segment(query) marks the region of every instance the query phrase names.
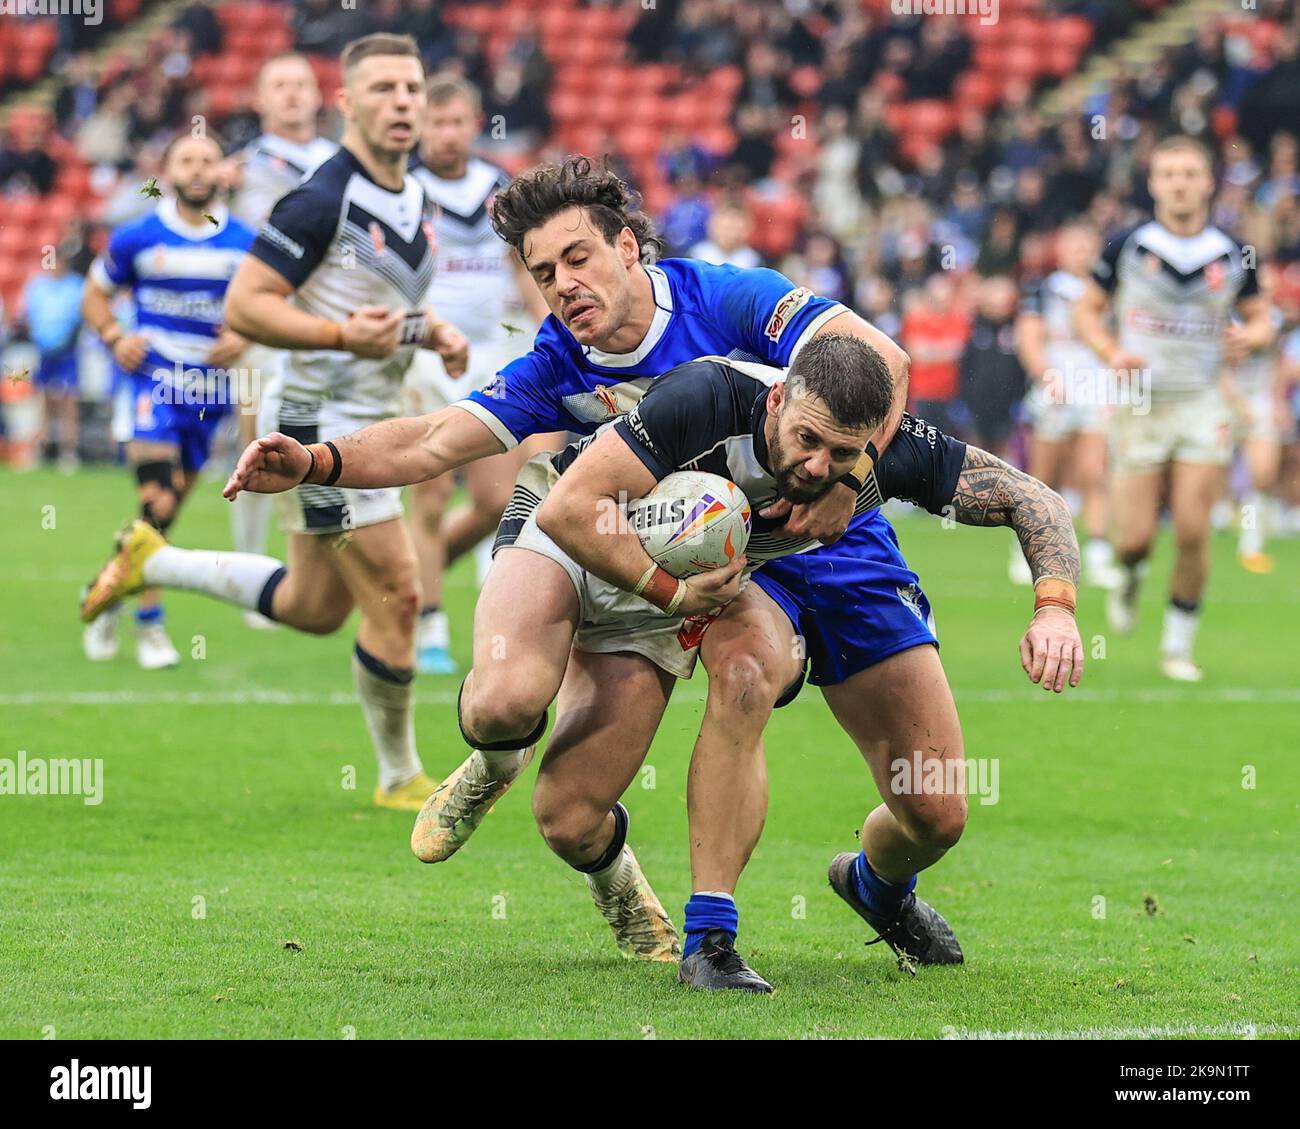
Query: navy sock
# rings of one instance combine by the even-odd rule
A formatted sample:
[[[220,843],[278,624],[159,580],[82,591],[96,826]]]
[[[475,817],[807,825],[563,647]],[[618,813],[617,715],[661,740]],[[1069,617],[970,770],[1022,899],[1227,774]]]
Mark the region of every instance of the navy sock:
[[[734,942],[738,929],[738,908],[733,898],[724,895],[704,894],[693,894],[686,904],[684,926],[686,941],[682,956],[687,957],[699,949],[707,932],[713,929],[722,929]]]
[[[267,580],[258,598],[258,612],[265,618],[276,622],[276,618],[272,611],[273,599],[275,592],[287,575],[288,567],[279,567]]]
[[[362,666],[373,675],[385,681],[400,685],[408,684],[413,680],[415,672],[413,668],[395,668],[385,663],[364,649],[358,641],[355,645],[355,653]]]
[[[138,607],[135,612],[136,623],[140,625],[146,625],[164,622],[164,607],[160,604],[150,607]]]
[[[1194,614],[1199,611],[1199,601],[1185,601],[1171,596],[1170,601],[1171,606],[1185,613]]]
[[[858,895],[873,913],[888,914],[897,909],[916,885],[917,875],[912,875],[906,882],[894,883],[880,878],[871,868],[864,851],[860,851],[853,868],[853,884]]]

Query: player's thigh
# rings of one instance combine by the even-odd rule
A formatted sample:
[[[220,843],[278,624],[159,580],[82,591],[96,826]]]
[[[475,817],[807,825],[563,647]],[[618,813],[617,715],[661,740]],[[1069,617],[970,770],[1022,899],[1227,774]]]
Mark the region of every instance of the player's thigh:
[[[1029,451],[1029,472],[1032,476],[1049,485],[1054,487],[1060,484],[1063,478],[1065,457],[1068,449],[1068,444],[1065,440],[1053,438],[1044,438],[1036,433],[1031,436]]]
[[[676,679],[643,656],[627,652],[593,653],[574,649],[558,696],[556,721],[541,764],[534,793],[534,813],[547,840],[580,838],[600,823],[639,772],[663,716]]]
[[[512,720],[524,726],[534,723],[554,700],[564,675],[579,622],[580,606],[574,581],[558,561],[527,549],[506,546],[497,553],[478,599],[474,620],[474,668],[462,698],[463,717],[474,732],[473,718],[487,714],[502,724]]]
[[[1117,473],[1113,478],[1110,502],[1116,544],[1120,549],[1146,547],[1154,537],[1158,521],[1164,474],[1159,469]]]
[[[858,747],[868,765],[881,796],[896,819],[918,837],[952,844],[961,834],[966,818],[964,742],[956,707],[937,649],[930,644],[905,649],[839,683],[823,687],[823,694],[838,722]]]
[[[407,498],[415,520],[431,525],[435,527],[439,524],[454,492],[455,483],[453,474],[445,474],[407,487]]]
[[[1171,468],[1170,481],[1170,507],[1175,537],[1179,543],[1201,542],[1208,538],[1211,525],[1211,510],[1223,491],[1226,474],[1225,467],[1211,464],[1175,462]]]
[[[803,647],[789,616],[763,588],[751,581],[745,589],[708,628],[701,642],[700,657],[709,676],[708,703],[710,709],[770,709],[781,695],[800,679],[804,669]]]
[[[1107,442],[1104,433],[1083,431],[1076,434],[1072,445],[1071,458],[1077,486],[1082,490],[1101,484],[1105,478],[1107,462]]]
[[[1247,467],[1250,473],[1252,486],[1258,490],[1267,490],[1273,488],[1277,483],[1282,461],[1282,444],[1277,438],[1257,436],[1247,439],[1242,447]]]
[[[416,555],[409,530],[402,519],[394,518],[351,530],[337,538],[336,568],[363,615],[380,621],[413,619],[419,608],[419,590]]]
[[[312,630],[335,631],[346,620],[354,605],[353,597],[340,571],[338,563],[340,551],[340,534],[322,534],[289,533],[286,537],[287,574],[276,594],[278,604],[282,600],[290,604]]]

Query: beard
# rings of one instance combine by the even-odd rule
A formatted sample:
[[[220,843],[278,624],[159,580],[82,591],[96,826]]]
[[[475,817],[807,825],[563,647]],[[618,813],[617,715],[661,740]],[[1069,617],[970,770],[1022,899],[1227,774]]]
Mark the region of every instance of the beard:
[[[177,186],[176,194],[182,203],[191,208],[206,208],[216,196],[218,189],[214,183],[205,190],[193,193],[183,187]]]
[[[784,451],[778,436],[774,436],[770,445],[770,454],[773,465],[773,476],[776,481],[779,497],[796,504],[802,504],[812,502],[824,496],[835,483],[832,479],[810,482],[798,479],[792,466],[787,465]]]

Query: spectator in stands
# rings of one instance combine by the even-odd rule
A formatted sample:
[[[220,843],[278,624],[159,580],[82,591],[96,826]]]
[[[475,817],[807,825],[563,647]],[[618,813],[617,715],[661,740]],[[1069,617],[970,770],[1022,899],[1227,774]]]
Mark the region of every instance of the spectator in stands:
[[[0,147],[0,190],[36,193],[43,196],[49,193],[53,186],[57,173],[57,166],[48,151],[49,124],[16,132],[11,129],[8,143]]]
[[[527,64],[508,60],[500,63],[484,93],[484,114],[489,124],[499,116],[505,127],[505,136],[497,143],[503,147],[523,152],[540,145],[550,131],[551,121],[546,107],[545,86],[532,87],[525,83]]]
[[[908,96],[913,99],[947,99],[951,94],[953,80],[968,67],[971,51],[970,41],[961,29],[960,21],[946,19],[927,19],[922,22],[919,47],[908,73]]]
[[[984,242],[980,249],[976,264],[976,272],[982,276],[989,276],[1013,273],[1018,257],[1018,226],[1015,213],[1010,208],[1000,207],[993,212]]]
[[[752,227],[752,221],[748,210],[740,199],[724,200],[714,211],[708,221],[708,238],[691,247],[689,256],[717,265],[730,265],[746,269],[763,266],[761,256],[748,243]]]
[[[346,9],[330,0],[303,0],[295,7],[291,23],[295,49],[306,54],[318,54],[337,57],[348,41],[366,34],[370,29],[361,4]]]
[[[862,317],[894,340],[900,339],[902,320],[897,311],[894,292],[888,281],[878,275],[860,272],[855,292],[854,307]]]
[[[187,36],[191,51],[195,55],[213,54],[222,52],[223,40],[221,25],[211,5],[203,3],[194,3],[187,6],[173,22],[173,27],[184,32]]]
[[[39,270],[28,282],[23,293],[24,316],[32,341],[40,354],[34,380],[43,397],[44,415],[42,439],[49,457],[64,471],[74,471],[78,464],[78,396],[77,341],[82,322],[81,304],[84,276],[70,269],[78,246],[73,242],[64,242],[57,247],[46,269]]]
[[[664,212],[661,233],[672,255],[683,255],[707,236],[711,205],[699,179],[692,174],[686,174],[675,186],[677,196]]]
[[[1001,151],[1001,162],[1017,174],[1021,169],[1041,167],[1050,155],[1050,146],[1046,138],[1041,117],[1035,109],[1027,106],[1015,115],[1011,137]]]
[[[109,88],[103,95],[96,109],[83,123],[76,139],[80,157],[90,164],[117,168],[130,167],[131,153],[128,135],[128,112],[134,96],[129,81],[122,80]]]
[[[772,140],[772,128],[769,115],[761,106],[746,103],[740,107],[736,120],[737,143],[727,159],[737,175],[749,183],[765,180],[770,176],[776,155],[776,150]]]
[[[851,301],[852,281],[844,261],[840,245],[828,232],[816,230],[807,234],[800,252],[787,258],[782,264],[782,272],[798,284],[806,286],[814,292],[831,300],[846,302]]]
[[[958,393],[960,382],[960,360],[970,331],[967,318],[957,305],[954,284],[946,274],[938,273],[930,277],[923,289],[914,292],[904,303],[900,342],[911,358],[909,381],[910,411],[945,431],[953,432],[954,421],[951,409]]]
[[[1298,169],[1298,149],[1296,136],[1288,132],[1279,132],[1271,139],[1269,166],[1267,178],[1260,186],[1255,199],[1262,207],[1272,208],[1281,197],[1300,195],[1300,173]]]
[[[70,57],[64,73],[63,82],[55,99],[54,110],[59,132],[66,137],[73,137],[84,122],[94,114],[98,105],[99,96],[94,57],[88,53],[82,52]]]
[[[977,312],[961,358],[960,396],[968,429],[963,437],[1000,457],[1006,458],[1008,439],[1015,423],[1014,408],[1024,397],[1026,390],[1025,375],[1017,356],[1014,323],[1018,302],[1018,287],[1010,277],[999,275],[982,279],[978,290]]]

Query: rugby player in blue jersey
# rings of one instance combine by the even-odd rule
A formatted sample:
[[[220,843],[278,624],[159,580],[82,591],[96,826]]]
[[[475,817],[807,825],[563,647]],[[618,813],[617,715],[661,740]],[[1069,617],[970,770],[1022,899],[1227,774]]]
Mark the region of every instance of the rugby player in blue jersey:
[[[133,385],[133,436],[126,449],[134,470],[144,520],[166,533],[208,457],[212,436],[229,412],[234,394],[227,372],[246,348],[246,340],[223,324],[223,304],[228,282],[254,238],[254,231],[229,215],[225,204],[216,201],[223,150],[213,135],[174,138],[164,155],[163,175],[170,190],[153,213],[113,230],[105,254],[94,262],[82,299],[86,323],[97,332]],[[139,665],[152,669],[179,664],[179,656],[165,633],[162,604],[156,591],[145,591],[136,610]],[[84,650],[91,660],[111,659],[117,652],[118,609],[112,609],[84,629]],[[135,330],[125,331],[113,313],[113,296],[120,289],[129,291],[137,310]]]

